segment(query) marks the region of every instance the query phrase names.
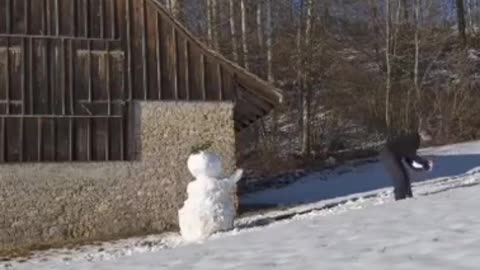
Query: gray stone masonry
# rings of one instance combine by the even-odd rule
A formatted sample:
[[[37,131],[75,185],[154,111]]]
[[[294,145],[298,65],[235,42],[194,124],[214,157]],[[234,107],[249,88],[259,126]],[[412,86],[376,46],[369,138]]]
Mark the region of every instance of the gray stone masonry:
[[[233,103],[215,102],[141,102],[134,105],[133,116],[136,160],[129,162],[61,163],[33,163],[0,165],[0,256],[10,253],[15,250],[28,250],[101,240],[110,240],[124,237],[157,233],[178,229],[177,211],[185,201],[186,186],[192,178],[187,169],[186,162],[192,146],[209,141],[213,142],[212,149],[223,157],[227,173],[231,173],[235,164],[235,133],[233,125]]]

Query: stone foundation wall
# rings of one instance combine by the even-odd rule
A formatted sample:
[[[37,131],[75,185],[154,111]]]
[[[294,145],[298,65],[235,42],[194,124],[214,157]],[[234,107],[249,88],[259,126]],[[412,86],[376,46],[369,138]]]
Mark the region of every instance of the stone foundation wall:
[[[16,250],[28,250],[43,247],[59,246],[68,243],[78,243],[97,240],[106,240],[178,229],[177,211],[182,205],[185,198],[186,186],[192,178],[187,169],[186,162],[192,146],[211,141],[213,150],[224,158],[226,173],[231,173],[235,163],[235,134],[233,124],[233,103],[177,102],[142,102],[134,105],[133,119],[135,139],[134,146],[138,157],[136,161],[128,162],[72,163],[31,163],[0,166],[0,256]]]

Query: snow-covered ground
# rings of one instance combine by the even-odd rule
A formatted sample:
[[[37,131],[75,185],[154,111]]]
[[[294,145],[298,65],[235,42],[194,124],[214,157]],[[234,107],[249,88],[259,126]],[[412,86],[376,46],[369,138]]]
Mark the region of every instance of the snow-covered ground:
[[[390,184],[380,165],[376,163],[341,168],[326,174],[311,175],[288,187],[250,194],[243,199],[243,203],[285,204],[289,207],[237,219],[235,231],[215,235],[210,239],[198,244],[183,244],[178,234],[126,240],[97,247],[86,247],[79,251],[50,251],[46,253],[40,253],[23,263],[5,262],[4,267],[8,269],[33,269],[37,270],[56,269],[74,270],[85,269],[105,270],[116,269],[148,270],[157,269],[342,269],[477,269],[480,264],[480,216],[478,212],[480,185],[480,142],[470,143],[422,150],[422,154],[433,156],[436,165],[434,173],[414,176],[418,181],[414,183],[414,199],[396,202],[392,200]]]

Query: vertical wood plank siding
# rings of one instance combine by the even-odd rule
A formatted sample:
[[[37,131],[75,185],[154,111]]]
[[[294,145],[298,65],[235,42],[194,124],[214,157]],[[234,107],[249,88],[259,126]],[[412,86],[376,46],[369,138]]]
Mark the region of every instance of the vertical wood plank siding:
[[[237,128],[244,127],[264,114],[274,106],[276,96],[263,93],[260,98],[255,92],[259,86],[240,77],[247,75],[237,71],[221,57],[211,52],[200,44],[164,10],[156,0],[0,0],[0,162],[59,161],[97,161],[130,159],[128,145],[128,104],[135,100],[201,100],[207,101],[236,100],[238,108],[235,112]]]

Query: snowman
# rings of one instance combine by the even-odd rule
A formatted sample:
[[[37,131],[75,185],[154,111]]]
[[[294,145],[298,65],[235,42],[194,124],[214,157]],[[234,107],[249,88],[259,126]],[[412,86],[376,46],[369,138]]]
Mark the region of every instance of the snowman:
[[[197,242],[205,239],[217,232],[232,230],[236,211],[234,204],[234,195],[236,184],[240,179],[243,173],[241,169],[237,170],[233,175],[227,178],[222,177],[223,171],[223,165],[220,156],[214,153],[207,152],[203,150],[190,155],[187,162],[188,169],[195,179],[187,185],[187,198],[182,208],[178,211],[180,232],[184,240],[188,242]]]

